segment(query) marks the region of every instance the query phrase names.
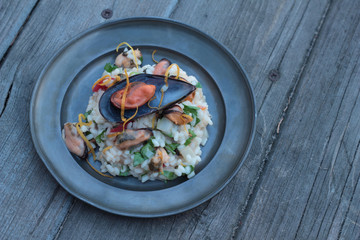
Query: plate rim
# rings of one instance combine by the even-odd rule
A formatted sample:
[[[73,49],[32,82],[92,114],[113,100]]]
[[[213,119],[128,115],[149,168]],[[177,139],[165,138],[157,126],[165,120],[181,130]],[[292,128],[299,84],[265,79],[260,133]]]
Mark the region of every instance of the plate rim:
[[[113,214],[131,217],[144,218],[164,217],[184,212],[194,208],[207,201],[216,195],[225,188],[225,187],[235,176],[238,173],[249,153],[255,136],[257,115],[256,108],[256,102],[253,89],[246,72],[241,64],[234,55],[227,47],[211,36],[200,30],[192,26],[176,20],[160,17],[130,17],[117,19],[95,25],[79,33],[67,41],[51,56],[49,61],[44,66],[37,79],[31,95],[29,118],[31,136],[36,151],[42,161],[45,165],[47,169],[55,179],[68,193],[90,205]],[[132,21],[149,21],[164,22],[172,25],[174,24],[188,29],[199,34],[212,42],[224,52],[234,63],[243,75],[248,91],[250,98],[252,114],[252,118],[251,123],[252,127],[245,150],[242,155],[238,157],[239,163],[233,171],[219,187],[202,198],[200,200],[181,208],[163,213],[152,213],[142,214],[134,213],[130,214],[126,212],[103,206],[93,202],[73,191],[69,189],[67,185],[54,172],[48,165],[45,154],[42,151],[39,143],[36,137],[35,126],[32,119],[33,119],[34,104],[41,82],[41,80],[49,68],[61,53],[79,39],[92,32],[98,29],[125,22],[130,22]]]

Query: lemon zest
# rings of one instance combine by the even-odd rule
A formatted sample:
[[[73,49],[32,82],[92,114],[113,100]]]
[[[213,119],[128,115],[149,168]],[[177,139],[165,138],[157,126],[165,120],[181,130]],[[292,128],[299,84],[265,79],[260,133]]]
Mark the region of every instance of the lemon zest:
[[[85,123],[84,124],[83,119],[85,120],[86,119],[84,115],[83,114],[79,114],[78,117],[79,122],[80,126],[84,126],[82,125],[86,126],[90,126],[92,123],[92,121],[88,122],[89,123]]]
[[[180,69],[178,65],[174,63],[175,64],[171,64],[167,69],[165,73],[165,79],[164,79],[166,87],[168,87],[168,82],[169,72],[172,67],[175,66],[177,67],[177,73],[176,78],[179,79]],[[161,90],[161,94],[162,92],[160,102],[158,106],[159,109],[160,107],[164,96],[164,92],[165,92],[162,88]]]
[[[80,123],[76,123],[76,127],[77,131],[81,137],[83,139],[90,150],[90,151],[92,154],[95,162],[96,158],[95,152],[91,144],[80,129]]]
[[[105,177],[113,178],[113,177],[102,173],[93,167],[88,160],[87,158],[86,160],[87,162],[90,167],[96,172],[101,175]]]
[[[99,83],[100,86],[104,86],[108,84],[112,79],[113,78],[108,78],[101,83]]]
[[[129,119],[128,117],[128,119],[124,121],[123,125],[123,129],[122,134],[125,130],[125,125],[131,120],[135,117],[138,112],[138,105],[135,112]]]
[[[106,154],[104,153],[113,147],[114,146],[109,146],[107,147],[101,151],[103,152],[101,153]]]
[[[138,61],[137,57],[136,57],[134,49],[126,42],[123,42],[119,44],[116,49],[116,52],[118,52],[119,47],[125,44],[126,45],[130,48],[134,57],[134,61],[138,72],[139,69],[137,61]]]
[[[155,128],[156,114],[154,114],[154,116],[152,120],[152,129],[156,129]]]
[[[114,133],[107,135],[108,138],[112,138],[117,136],[123,133],[121,132],[117,132],[115,133]]]
[[[188,129],[186,128],[186,124],[183,125],[185,130],[186,130],[187,134],[189,135]]]
[[[161,98],[159,103],[158,108],[159,109],[162,103],[164,95],[164,91],[165,90],[161,89]]]
[[[121,119],[124,123],[126,120],[125,116],[124,118],[125,108],[125,102],[128,89],[130,84],[129,81],[129,77],[125,68],[126,82],[127,82],[125,88],[122,98],[121,105]]]
[[[155,94],[148,102],[148,107],[154,109],[158,109],[158,107],[154,107],[150,106],[150,102],[156,99],[156,98]]]
[[[154,59],[154,54],[158,51],[156,50],[155,49],[152,53],[152,60],[156,63],[157,63],[159,62]]]
[[[121,79],[119,76],[116,76],[115,79],[108,87],[109,89],[111,87],[118,82],[122,80]]]
[[[93,90],[96,85],[100,82],[106,78],[111,78],[111,76],[109,75],[105,75],[103,76],[99,79],[93,84],[92,89]]]
[[[190,115],[184,114],[183,115],[182,113],[181,118],[185,121],[188,119],[190,122],[194,120],[193,119]]]

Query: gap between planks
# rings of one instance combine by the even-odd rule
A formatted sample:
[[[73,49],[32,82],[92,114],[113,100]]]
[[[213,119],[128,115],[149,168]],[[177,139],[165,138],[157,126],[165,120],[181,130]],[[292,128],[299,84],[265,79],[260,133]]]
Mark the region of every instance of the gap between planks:
[[[22,25],[19,29],[17,33],[9,46],[5,52],[3,56],[0,60],[0,70],[6,58],[15,42],[18,38],[32,15],[37,6],[40,1],[41,0],[38,0],[33,7],[30,12],[26,19]],[[1,110],[0,117],[0,119],[5,110],[12,90],[13,84],[15,82],[12,82],[8,90],[6,99],[5,100]]]
[[[327,4],[320,20],[313,36],[306,54],[303,59],[299,73],[294,77],[294,83],[286,95],[288,96],[286,102],[283,106],[283,110],[279,118],[278,124],[274,127],[272,135],[267,145],[268,147],[265,153],[254,182],[251,187],[243,208],[242,209],[239,214],[239,220],[237,225],[233,229],[231,239],[236,239],[238,235],[241,230],[242,223],[246,220],[248,211],[251,207],[255,198],[257,192],[262,181],[262,173],[265,171],[268,164],[268,160],[272,158],[273,149],[276,145],[278,141],[280,135],[281,125],[286,119],[287,114],[289,109],[292,105],[292,100],[296,97],[297,93],[297,87],[302,80],[302,76],[307,66],[318,38],[318,36],[321,32],[324,23],[327,18],[330,9],[332,5],[332,0],[329,0]],[[295,30],[294,34],[297,32]],[[284,55],[287,53],[285,51]],[[281,63],[278,64],[281,65]]]

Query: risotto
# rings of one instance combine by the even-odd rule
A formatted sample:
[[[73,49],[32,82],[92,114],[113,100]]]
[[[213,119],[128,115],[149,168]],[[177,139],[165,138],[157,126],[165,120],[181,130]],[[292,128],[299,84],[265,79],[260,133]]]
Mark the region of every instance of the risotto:
[[[79,114],[79,123],[65,123],[63,131],[63,137],[69,151],[82,158],[87,158],[89,151],[96,160],[101,162],[100,174],[108,173],[112,176],[133,176],[144,182],[151,180],[172,180],[183,175],[191,179],[195,174],[194,168],[201,160],[201,147],[206,144],[208,137],[207,125],[213,125],[206,100],[200,83],[194,76],[190,76],[178,66],[166,58],[153,65],[142,66],[142,55],[139,49],[134,50],[126,43],[130,49],[126,48],[117,57],[114,64],[107,63],[101,78],[95,82],[92,89],[93,93],[89,100],[88,105],[84,114]],[[173,91],[186,87],[192,87],[190,93],[171,103],[166,102],[169,97],[176,95]],[[102,107],[100,102],[107,98],[109,94],[109,103],[114,119]],[[156,98],[155,93],[161,94],[157,99],[158,103],[154,104]],[[149,79],[155,83],[150,84],[143,79]],[[153,75],[160,76],[158,80],[153,80]],[[112,88],[114,93],[107,94]]]

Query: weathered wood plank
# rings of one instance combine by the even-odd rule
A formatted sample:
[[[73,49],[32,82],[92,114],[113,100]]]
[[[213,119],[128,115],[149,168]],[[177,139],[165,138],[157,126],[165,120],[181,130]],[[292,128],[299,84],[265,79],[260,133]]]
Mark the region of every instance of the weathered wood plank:
[[[38,0],[23,1],[19,0],[12,1],[0,1],[0,33],[1,31],[0,40],[0,59],[2,59],[5,53],[11,44],[12,44],[29,15],[32,10],[35,6]]]
[[[2,65],[4,56],[11,46],[20,32],[27,19],[36,5],[37,0],[26,1],[26,2],[19,0],[15,0],[13,1],[1,1],[0,4],[0,66]],[[11,89],[11,85],[7,84],[3,81],[0,81],[0,117],[3,111],[5,103],[8,98],[7,92]]]
[[[244,166],[234,180],[219,194],[215,198],[188,212],[174,216],[158,219],[135,219],[115,216],[102,212],[77,201],[62,231],[59,235],[59,239],[77,238],[87,236],[94,238],[99,238],[105,235],[109,238],[140,238],[169,239],[230,238],[237,229],[241,215],[253,190],[253,186],[261,171],[268,143],[272,141],[272,130],[276,127],[283,108],[287,103],[288,94],[297,80],[297,75],[304,64],[308,49],[312,46],[315,31],[327,6],[325,1],[304,1],[300,2],[286,1],[228,1],[224,2],[214,1],[180,1],[175,11],[171,16],[175,19],[188,23],[208,33],[229,47],[244,66],[254,86],[258,105],[259,118],[257,123],[258,131],[252,151]],[[281,76],[278,82],[272,83],[268,78],[268,74],[271,69],[279,69]],[[100,226],[89,230],[88,226]]]
[[[53,238],[57,233],[64,219],[72,205],[73,198],[61,188],[51,176],[37,155],[31,141],[28,119],[29,103],[34,83],[40,72],[55,50],[78,33],[92,26],[105,21],[101,16],[101,11],[106,8],[114,8],[114,18],[144,15],[161,15],[165,13],[169,14],[176,5],[176,1],[119,1],[115,3],[109,0],[87,1],[86,6],[78,1],[41,1],[33,12],[22,32],[18,37],[4,60],[0,70],[1,96],[8,93],[8,100],[0,119],[0,142],[1,146],[0,153],[1,159],[0,174],[1,178],[0,185],[0,203],[1,207],[0,212],[0,238],[35,239]]]
[[[360,114],[360,48],[359,44],[360,28],[359,1],[334,1],[330,10],[306,68],[300,82],[288,114],[284,121],[274,152],[270,155],[269,164],[265,173],[253,204],[243,227],[238,235],[238,239],[360,239],[359,200],[360,196],[359,185],[360,176],[359,169],[360,160],[359,156],[360,130],[359,120]]]

